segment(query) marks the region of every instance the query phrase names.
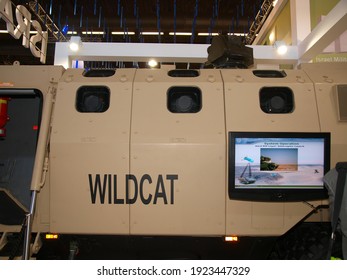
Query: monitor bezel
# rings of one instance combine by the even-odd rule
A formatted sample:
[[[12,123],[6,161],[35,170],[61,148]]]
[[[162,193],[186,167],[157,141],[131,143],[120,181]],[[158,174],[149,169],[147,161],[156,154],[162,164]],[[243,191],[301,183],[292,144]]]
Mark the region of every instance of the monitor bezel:
[[[228,155],[228,189],[229,199],[253,201],[260,201],[281,202],[285,201],[290,202],[301,201],[320,200],[328,198],[328,193],[326,188],[316,189],[305,188],[303,184],[303,189],[297,188],[293,189],[287,188],[283,189],[279,188],[266,188],[262,189],[244,188],[246,189],[235,188],[235,139],[240,137],[245,138],[324,138],[324,175],[330,170],[330,158],[331,136],[329,132],[238,132],[230,131],[228,134],[228,142],[229,146]]]

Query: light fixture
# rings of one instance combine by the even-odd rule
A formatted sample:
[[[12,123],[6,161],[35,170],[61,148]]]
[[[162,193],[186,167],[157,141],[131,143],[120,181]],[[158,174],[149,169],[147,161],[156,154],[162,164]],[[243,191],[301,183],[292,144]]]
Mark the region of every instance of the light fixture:
[[[274,46],[275,47],[277,52],[279,55],[283,55],[286,54],[287,50],[288,50],[287,46],[284,41],[275,41]]]
[[[148,61],[148,65],[152,68],[156,67],[158,64],[158,62],[154,59],[152,59]]]
[[[218,33],[210,33],[200,32],[199,31],[198,36],[217,36],[220,34]]]
[[[135,35],[135,32],[131,31],[126,31],[128,32],[124,31],[112,31],[111,34],[114,35]]]
[[[227,35],[231,35],[240,36],[245,36],[248,34],[244,33],[227,33]]]
[[[239,240],[238,241],[238,236],[225,236],[225,241],[228,242],[238,242]]]
[[[105,33],[102,31],[82,31],[82,34],[85,35],[102,35]]]
[[[47,233],[45,236],[46,239],[58,239],[59,237],[59,235],[57,234]]]
[[[164,35],[164,32],[142,32],[139,34],[144,35]]]
[[[172,36],[176,35],[177,36],[190,36],[193,34],[190,32],[169,32],[169,35]]]
[[[82,45],[82,41],[80,36],[71,36],[70,41],[69,47],[70,49],[71,50],[75,52],[79,50],[80,49]]]

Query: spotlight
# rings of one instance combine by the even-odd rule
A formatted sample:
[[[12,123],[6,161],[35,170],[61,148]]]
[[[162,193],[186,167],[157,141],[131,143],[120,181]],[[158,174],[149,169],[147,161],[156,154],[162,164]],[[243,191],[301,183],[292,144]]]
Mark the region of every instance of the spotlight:
[[[274,46],[277,50],[277,53],[280,55],[282,55],[286,54],[287,50],[288,50],[287,45],[283,42],[285,41],[275,41]]]
[[[81,37],[77,36],[71,36],[70,40],[70,44],[69,46],[70,50],[74,51],[75,52],[79,50],[82,46],[82,42]]]
[[[156,60],[152,59],[148,61],[148,65],[152,68],[156,67],[158,64],[158,62]]]

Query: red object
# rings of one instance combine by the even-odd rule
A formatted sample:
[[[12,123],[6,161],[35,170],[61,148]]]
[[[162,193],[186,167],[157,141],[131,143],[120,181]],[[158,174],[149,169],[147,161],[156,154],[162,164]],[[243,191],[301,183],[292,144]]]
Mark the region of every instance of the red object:
[[[5,126],[7,123],[9,119],[9,117],[7,114],[8,105],[8,101],[11,100],[7,97],[0,97],[0,137],[5,137],[6,135],[6,131]]]

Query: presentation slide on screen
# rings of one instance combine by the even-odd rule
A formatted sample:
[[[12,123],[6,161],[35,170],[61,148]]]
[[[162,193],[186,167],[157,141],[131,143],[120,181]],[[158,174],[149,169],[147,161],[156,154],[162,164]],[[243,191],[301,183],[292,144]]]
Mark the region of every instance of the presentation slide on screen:
[[[279,187],[284,188],[319,188],[323,187],[324,166],[324,139],[316,138],[235,138],[235,188],[275,188]]]

